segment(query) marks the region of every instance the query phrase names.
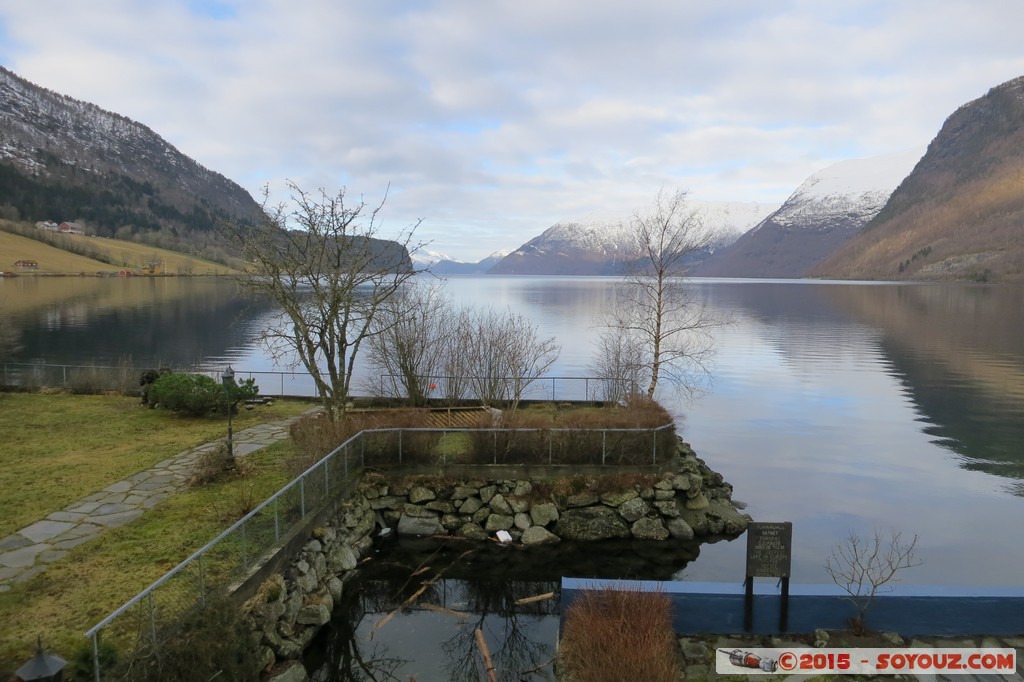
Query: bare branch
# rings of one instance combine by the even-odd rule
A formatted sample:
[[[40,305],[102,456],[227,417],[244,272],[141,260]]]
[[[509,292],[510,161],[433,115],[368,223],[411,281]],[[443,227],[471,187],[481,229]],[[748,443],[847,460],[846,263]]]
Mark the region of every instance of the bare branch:
[[[924,563],[914,555],[918,538],[917,534],[908,542],[904,541],[900,531],[890,531],[887,539],[876,529],[870,542],[866,542],[852,531],[844,543],[837,545],[826,559],[825,567],[832,580],[848,594],[847,599],[857,608],[857,616],[853,621],[857,629],[863,629],[866,613],[877,593],[893,590],[890,583],[896,582],[897,572]]]
[[[686,285],[685,276],[688,258],[709,247],[711,234],[704,224],[701,215],[688,204],[686,192],[661,192],[655,196],[651,209],[636,212],[629,224],[634,242],[634,254],[625,286],[619,290],[615,308],[607,314],[605,322],[610,334],[626,337],[621,341],[602,340],[598,353],[610,353],[621,360],[626,356],[616,355],[615,350],[626,342],[631,349],[628,366],[616,367],[614,358],[603,358],[598,361],[606,376],[621,384],[623,377],[635,380],[639,367],[646,373],[646,395],[653,397],[660,380],[664,378],[684,393],[698,393],[710,373],[709,364],[714,352],[712,330],[724,323],[715,317],[705,303],[695,298]]]
[[[250,271],[239,281],[254,295],[274,301],[283,312],[261,333],[261,340],[275,361],[291,356],[309,372],[325,409],[333,418],[343,412],[349,395],[355,360],[363,343],[373,334],[373,321],[383,306],[414,273],[408,255],[419,247],[411,242],[419,221],[401,231],[396,240],[379,239],[380,217],[386,198],[370,208],[363,199],[348,203],[344,189],[332,195],[321,189],[314,194],[288,182],[291,200],[269,207],[269,188],[264,188],[265,219],[254,228],[231,224],[224,226],[227,236],[241,251]]]

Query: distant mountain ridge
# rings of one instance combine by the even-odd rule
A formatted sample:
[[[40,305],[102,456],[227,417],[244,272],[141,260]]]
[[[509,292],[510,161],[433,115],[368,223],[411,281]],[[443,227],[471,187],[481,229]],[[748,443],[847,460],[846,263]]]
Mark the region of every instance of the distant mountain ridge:
[[[893,191],[921,157],[924,149],[916,148],[902,152],[878,157],[843,161],[815,173],[802,183],[780,208],[730,245],[711,256],[696,269],[695,274],[705,276],[798,278],[806,276],[818,263],[856,235],[883,207]]]
[[[605,216],[560,221],[501,259],[491,270],[489,274],[542,275],[621,275],[633,256],[631,237],[627,216],[621,219]],[[691,267],[715,251],[727,245],[773,210],[774,206],[752,202],[694,202],[693,207],[698,210],[706,224],[715,235],[715,241],[707,251],[696,255]]]
[[[946,279],[1024,282],[1024,76],[992,88],[985,96],[964,105],[949,116],[915,168],[893,193],[885,206],[861,232],[813,270],[812,275],[823,277],[881,279]]]
[[[0,66],[0,217],[23,220],[82,221],[89,230],[100,235],[130,237],[139,234],[159,235],[168,245],[190,247],[214,230],[218,218],[256,221],[263,210],[242,187],[181,153],[148,127],[125,117],[37,86]]]

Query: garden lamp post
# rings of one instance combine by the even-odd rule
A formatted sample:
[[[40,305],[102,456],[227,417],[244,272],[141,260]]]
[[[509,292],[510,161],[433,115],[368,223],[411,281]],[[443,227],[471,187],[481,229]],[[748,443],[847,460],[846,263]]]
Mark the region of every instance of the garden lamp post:
[[[43,681],[50,682],[61,682],[63,669],[67,662],[58,656],[46,654],[42,648],[40,637],[37,641],[37,648],[35,656],[18,669],[15,674],[17,679],[27,682]]]
[[[225,390],[225,400],[227,404],[227,410],[228,428],[227,437],[228,455],[231,460],[234,460],[233,449],[233,441],[232,418],[233,406],[230,398],[234,387],[234,378],[235,372],[229,364],[221,376],[223,385]]]

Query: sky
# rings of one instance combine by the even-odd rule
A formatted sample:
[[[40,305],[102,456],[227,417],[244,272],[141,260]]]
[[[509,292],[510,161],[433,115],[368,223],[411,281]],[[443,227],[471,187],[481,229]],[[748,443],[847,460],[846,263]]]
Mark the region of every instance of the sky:
[[[459,260],[479,260],[496,250],[513,250],[557,222],[594,215],[627,217],[663,188],[687,190],[693,200],[781,203],[811,174],[842,160],[883,155],[927,144],[954,110],[1007,80],[1024,75],[1024,3],[1019,0],[843,0],[537,0],[0,0],[0,63],[33,83],[140,121],[203,165],[236,181],[258,199],[266,187],[273,203],[288,199],[286,182],[378,203],[387,193],[382,236],[390,236],[422,219],[414,239]]]

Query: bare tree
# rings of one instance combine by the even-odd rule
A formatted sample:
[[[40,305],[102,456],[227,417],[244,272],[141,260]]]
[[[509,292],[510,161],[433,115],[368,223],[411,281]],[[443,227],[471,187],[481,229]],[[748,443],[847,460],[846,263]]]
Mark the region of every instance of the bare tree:
[[[621,402],[638,393],[645,379],[645,363],[642,343],[638,335],[626,333],[616,329],[605,329],[599,337],[596,355],[588,366],[589,372],[597,379],[596,386],[599,392],[597,397],[602,400],[612,402]]]
[[[514,412],[531,384],[546,373],[557,359],[560,350],[553,337],[545,339],[539,337],[535,326],[525,317],[511,312],[499,313],[491,309],[475,310],[469,316],[467,328],[462,331],[466,338],[466,353],[459,365],[472,393],[486,405],[504,404]]]
[[[866,614],[877,593],[893,590],[888,584],[896,581],[898,571],[923,563],[915,555],[915,547],[919,536],[915,535],[908,543],[904,541],[900,532],[890,531],[888,537],[883,537],[882,533],[876,529],[871,540],[865,540],[851,531],[845,542],[834,547],[830,555],[826,558],[825,567],[832,580],[845,591],[857,610],[857,616],[851,620],[851,626],[858,633],[864,631]]]
[[[436,285],[417,284],[411,285],[388,300],[380,309],[374,323],[374,333],[368,340],[368,359],[377,376],[367,388],[391,397],[406,397],[414,405],[423,405],[430,396],[440,373],[444,371],[459,327],[449,297]]]
[[[271,300],[283,310],[280,316],[261,332],[261,339],[274,360],[290,359],[294,365],[300,364],[310,373],[324,409],[332,419],[343,414],[349,394],[355,360],[364,341],[379,330],[373,323],[385,303],[414,275],[408,254],[421,246],[411,242],[419,221],[402,229],[394,240],[379,239],[382,212],[387,196],[374,206],[363,201],[347,203],[344,188],[332,196],[323,190],[309,194],[290,182],[291,200],[269,208],[269,190],[264,191],[265,219],[254,227],[232,224],[225,226],[229,240],[239,249],[250,270],[240,283],[253,294]]]
[[[663,190],[656,195],[652,206],[647,211],[637,211],[628,225],[634,249],[634,258],[627,274],[627,285],[620,290],[616,303],[605,324],[613,333],[625,336],[638,350],[637,358],[648,378],[646,392],[652,399],[662,377],[685,391],[696,391],[700,385],[699,379],[708,374],[707,363],[713,352],[712,329],[721,324],[684,284],[688,258],[710,245],[711,235],[698,212],[688,204],[686,192],[667,193]]]

